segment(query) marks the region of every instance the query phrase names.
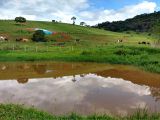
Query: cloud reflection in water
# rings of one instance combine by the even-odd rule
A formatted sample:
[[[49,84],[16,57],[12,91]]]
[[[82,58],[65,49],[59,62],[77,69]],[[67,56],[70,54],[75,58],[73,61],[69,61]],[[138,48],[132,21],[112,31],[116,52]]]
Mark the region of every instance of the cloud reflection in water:
[[[55,79],[53,78],[30,79],[28,83],[24,84],[19,84],[15,81],[10,80],[6,81],[0,81],[0,103],[12,103],[23,104],[37,107],[48,112],[56,114],[61,114],[73,112],[77,112],[81,114],[99,113],[103,113],[126,114],[134,109],[138,107],[148,107],[152,110],[155,110],[156,105],[160,112],[160,101],[155,101],[153,97],[149,86],[143,86],[131,83],[132,82],[121,79],[111,78],[110,77],[106,78],[92,74],[88,74],[86,75],[76,75],[75,77],[71,76],[60,77]],[[73,78],[75,80],[73,83]]]

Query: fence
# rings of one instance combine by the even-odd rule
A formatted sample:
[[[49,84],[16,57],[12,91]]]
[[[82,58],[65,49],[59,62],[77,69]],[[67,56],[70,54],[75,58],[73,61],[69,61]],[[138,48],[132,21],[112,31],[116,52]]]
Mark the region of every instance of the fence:
[[[27,44],[23,43],[0,43],[0,51],[15,51],[30,52],[50,52],[61,51],[65,51],[65,50],[69,51],[73,51],[74,49],[74,47],[72,46],[67,46],[63,45],[59,44],[61,45],[57,45],[51,44],[45,45],[45,43],[40,44],[30,43],[31,44],[25,43]]]

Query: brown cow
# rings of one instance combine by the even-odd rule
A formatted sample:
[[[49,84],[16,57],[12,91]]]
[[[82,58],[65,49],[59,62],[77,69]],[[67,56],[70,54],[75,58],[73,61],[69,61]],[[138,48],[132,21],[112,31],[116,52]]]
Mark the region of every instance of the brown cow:
[[[29,42],[29,40],[25,38],[17,38],[16,41],[19,42]]]

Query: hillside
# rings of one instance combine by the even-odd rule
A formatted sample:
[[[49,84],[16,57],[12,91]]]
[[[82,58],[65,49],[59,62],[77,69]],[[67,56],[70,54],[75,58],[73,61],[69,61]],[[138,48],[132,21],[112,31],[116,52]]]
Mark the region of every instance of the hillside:
[[[140,41],[152,41],[156,40],[152,37],[148,36],[144,34],[139,34],[139,35],[132,33],[133,34],[128,34],[115,32],[107,31],[94,28],[85,27],[79,26],[75,26],[70,24],[58,23],[47,22],[33,21],[27,21],[27,23],[23,25],[16,24],[14,21],[9,21],[1,20],[0,23],[0,35],[3,36],[7,36],[9,39],[9,41],[15,41],[17,37],[18,38],[22,37],[23,38],[27,38],[31,40],[31,38],[34,32],[32,31],[27,30],[29,29],[36,28],[40,28],[49,30],[55,32],[63,32],[70,36],[72,38],[69,40],[73,41],[76,39],[80,39],[81,41],[88,42],[92,41],[92,43],[96,42],[96,44],[98,43],[102,44],[110,42],[115,42],[119,39],[123,39],[125,43],[133,43],[137,44]],[[54,41],[56,38],[53,36],[47,36]]]
[[[133,18],[125,20],[126,21],[121,21],[107,22],[101,23],[96,26],[98,28],[102,28],[106,30],[114,31],[119,32],[127,31],[144,32],[157,33],[155,34],[160,33],[157,31],[160,31],[160,11],[158,12],[154,12],[154,13],[138,15]]]

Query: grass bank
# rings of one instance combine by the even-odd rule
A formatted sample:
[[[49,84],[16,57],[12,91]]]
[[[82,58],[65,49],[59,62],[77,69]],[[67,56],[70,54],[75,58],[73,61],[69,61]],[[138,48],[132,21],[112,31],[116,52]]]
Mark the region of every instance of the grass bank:
[[[63,115],[57,116],[51,115],[45,112],[39,111],[33,108],[27,108],[23,106],[17,105],[5,105],[1,104],[0,107],[0,120],[159,120],[160,118],[160,113],[154,113],[150,114],[145,110],[136,112],[136,113],[130,116],[122,117],[116,117],[105,115],[92,115],[86,116],[78,115],[74,113],[73,113],[69,115]]]
[[[144,46],[138,46],[140,47],[135,46],[125,45],[117,45],[111,44],[113,45],[104,45],[90,46],[92,47],[86,46],[74,46],[67,45],[63,47],[54,47],[52,46],[48,47],[47,51],[46,52],[45,46],[38,46],[39,50],[37,51],[36,51],[32,49],[25,51],[22,49],[10,50],[4,50],[0,51],[0,61],[45,61],[49,60],[58,61],[62,61],[83,62],[95,62],[102,63],[119,64],[132,65],[137,66],[142,69],[148,71],[153,72],[160,73],[160,49],[152,48]]]

